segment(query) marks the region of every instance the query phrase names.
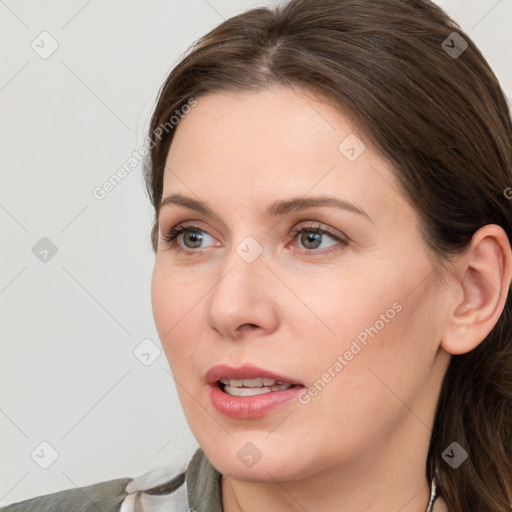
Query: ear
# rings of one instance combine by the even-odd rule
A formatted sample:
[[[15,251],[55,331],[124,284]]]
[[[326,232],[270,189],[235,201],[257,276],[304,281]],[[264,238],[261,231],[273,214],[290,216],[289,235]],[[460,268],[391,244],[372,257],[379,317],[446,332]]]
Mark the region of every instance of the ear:
[[[467,353],[478,346],[486,337],[497,322],[503,310],[511,283],[512,273],[512,253],[508,238],[504,230],[498,225],[486,225],[478,230],[473,236],[468,249],[455,262],[456,291],[453,295],[453,300],[450,306],[449,318],[442,336],[441,345],[446,352],[455,355]]]

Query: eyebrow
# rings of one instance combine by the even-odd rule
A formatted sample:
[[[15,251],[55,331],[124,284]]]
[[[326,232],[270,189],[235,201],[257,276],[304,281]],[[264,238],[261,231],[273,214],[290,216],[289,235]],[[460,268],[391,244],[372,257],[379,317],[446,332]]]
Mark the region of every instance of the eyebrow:
[[[272,216],[278,216],[293,212],[301,211],[315,207],[327,206],[339,208],[362,216],[373,222],[369,215],[359,207],[349,201],[339,198],[331,196],[316,196],[314,197],[295,197],[285,200],[279,200],[267,206],[266,211],[267,215]],[[217,217],[217,215],[207,206],[205,202],[188,197],[178,193],[174,193],[162,199],[160,204],[160,208],[170,205],[176,205],[190,209],[209,217]]]

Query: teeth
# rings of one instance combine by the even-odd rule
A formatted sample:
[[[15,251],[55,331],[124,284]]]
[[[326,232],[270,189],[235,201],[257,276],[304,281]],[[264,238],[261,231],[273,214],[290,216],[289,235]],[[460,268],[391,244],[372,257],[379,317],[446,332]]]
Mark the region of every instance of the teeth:
[[[288,383],[280,383],[282,384],[277,384],[271,387],[272,392],[273,391],[277,391],[284,390],[288,389],[292,387],[292,384]]]
[[[229,394],[235,396],[250,396],[262,394],[267,393],[271,391],[271,389],[266,387],[248,388],[225,386],[224,391]]]
[[[223,378],[219,380],[223,384],[228,385],[232,387],[263,387],[261,386],[271,387],[277,384],[277,385],[286,384],[282,381],[278,381],[274,379],[268,378],[239,379],[231,379]]]
[[[272,386],[252,387],[248,387],[234,386],[230,384],[226,384],[224,387],[224,391],[228,394],[235,396],[250,396],[268,393],[276,391],[286,390],[292,387],[292,384],[288,383],[283,383],[277,384],[271,385]],[[259,380],[257,379],[251,379],[250,381]]]
[[[259,377],[261,378],[243,379],[233,379],[223,378],[219,381],[224,385],[223,390],[227,393],[234,396],[251,396],[256,395],[289,389],[293,386],[292,384],[270,378]]]
[[[263,384],[263,378],[256,378],[252,379],[243,379],[242,381],[242,385],[246,387],[261,387]]]

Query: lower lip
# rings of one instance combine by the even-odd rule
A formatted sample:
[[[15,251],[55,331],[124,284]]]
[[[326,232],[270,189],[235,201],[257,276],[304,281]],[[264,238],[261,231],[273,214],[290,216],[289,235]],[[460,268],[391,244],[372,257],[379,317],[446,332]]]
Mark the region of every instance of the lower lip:
[[[299,385],[293,387],[286,390],[274,391],[262,394],[242,397],[229,395],[220,389],[216,383],[210,386],[210,397],[213,407],[222,414],[228,417],[242,419],[248,419],[262,417],[266,415],[279,406],[292,399],[297,396],[304,387]]]

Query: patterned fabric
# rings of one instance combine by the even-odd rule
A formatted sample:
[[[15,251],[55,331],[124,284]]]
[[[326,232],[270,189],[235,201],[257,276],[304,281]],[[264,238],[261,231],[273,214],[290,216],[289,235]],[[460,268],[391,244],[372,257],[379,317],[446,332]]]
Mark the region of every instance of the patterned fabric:
[[[0,512],[222,512],[221,485],[221,475],[210,463],[202,450],[198,449],[184,473],[170,475],[169,467],[156,468],[134,479],[124,478],[103,482],[89,486],[72,489],[30,499],[0,508]]]

